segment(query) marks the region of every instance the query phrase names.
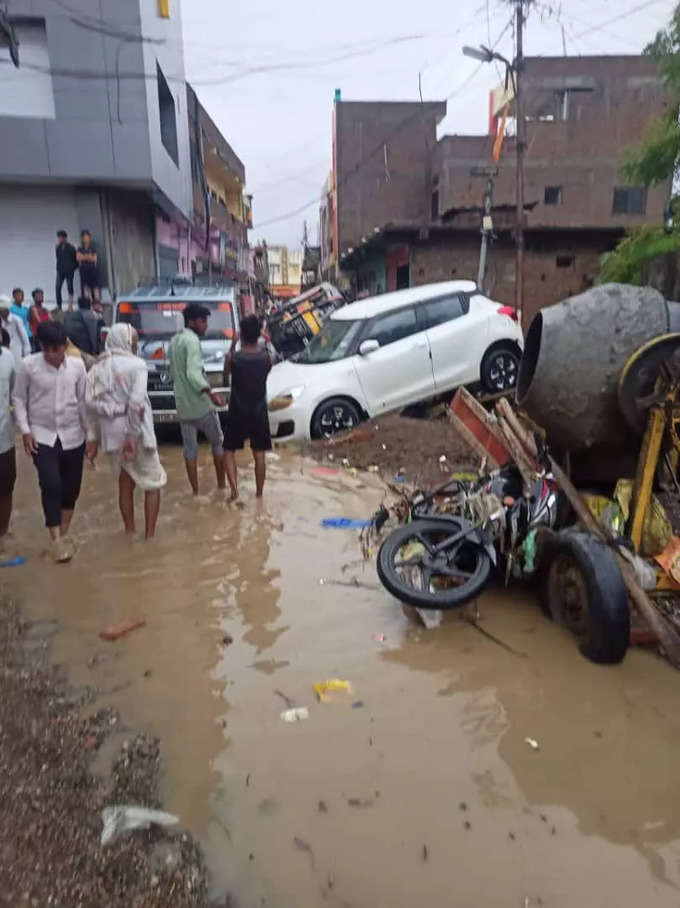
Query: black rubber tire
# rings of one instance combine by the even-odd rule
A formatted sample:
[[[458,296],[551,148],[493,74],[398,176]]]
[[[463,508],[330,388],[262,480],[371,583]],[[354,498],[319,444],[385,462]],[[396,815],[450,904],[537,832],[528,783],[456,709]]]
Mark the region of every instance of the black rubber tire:
[[[591,661],[600,664],[618,664],[624,659],[630,642],[630,611],[627,591],[619,566],[611,549],[593,536],[583,532],[568,530],[556,534],[547,542],[541,553],[542,591],[542,606],[549,617],[571,630],[577,637],[581,653]]]
[[[519,373],[521,353],[518,347],[509,342],[505,344],[499,344],[493,347],[484,355],[480,369],[480,378],[483,389],[488,393],[498,393],[511,390],[516,387]],[[499,387],[499,378],[494,374],[494,370],[498,368],[500,363],[504,364],[501,370],[508,380],[502,382],[503,387]],[[508,367],[512,362],[512,369]]]
[[[406,582],[396,570],[395,562],[401,549],[419,533],[426,534],[430,533],[452,535],[462,526],[463,522],[454,517],[447,520],[418,519],[394,531],[384,542],[379,551],[377,562],[378,575],[385,588],[398,599],[406,603],[420,608],[443,610],[458,608],[475,599],[487,585],[492,567],[490,556],[484,548],[475,542],[465,542],[463,555],[470,565],[470,579],[461,586],[437,590],[418,590]]]
[[[322,402],[316,409],[312,417],[311,424],[311,435],[313,439],[328,438],[337,433],[343,431],[348,431],[356,426],[362,421],[362,417],[359,408],[354,402],[347,398],[335,397]],[[342,426],[330,432],[324,429],[322,422],[325,413],[335,408],[343,408],[345,415]]]

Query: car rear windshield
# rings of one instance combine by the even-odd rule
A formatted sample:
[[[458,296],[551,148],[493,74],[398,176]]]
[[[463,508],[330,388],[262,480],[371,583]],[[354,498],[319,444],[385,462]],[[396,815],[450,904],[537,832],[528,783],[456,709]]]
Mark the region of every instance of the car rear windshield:
[[[120,302],[117,312],[117,321],[131,324],[137,331],[141,337],[156,337],[171,336],[184,329],[183,311],[188,301],[171,301],[147,302]],[[234,323],[232,305],[229,301],[217,302],[200,302],[211,311],[206,337],[217,338],[232,338],[234,330]]]
[[[324,324],[319,333],[313,339],[299,357],[297,361],[304,364],[319,364],[341,359],[347,356],[365,322],[361,320],[337,320],[329,319]]]

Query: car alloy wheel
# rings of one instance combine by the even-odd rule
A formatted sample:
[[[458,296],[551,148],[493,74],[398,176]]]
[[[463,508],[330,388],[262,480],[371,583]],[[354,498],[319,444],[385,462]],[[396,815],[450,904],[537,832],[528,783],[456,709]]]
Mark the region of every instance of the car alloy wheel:
[[[342,403],[333,403],[321,411],[319,418],[319,426],[323,437],[328,438],[335,434],[352,429],[357,423],[356,417],[353,409]]]
[[[497,391],[505,391],[510,390],[516,386],[518,375],[518,361],[512,354],[506,351],[498,351],[489,362],[488,373],[489,384]]]

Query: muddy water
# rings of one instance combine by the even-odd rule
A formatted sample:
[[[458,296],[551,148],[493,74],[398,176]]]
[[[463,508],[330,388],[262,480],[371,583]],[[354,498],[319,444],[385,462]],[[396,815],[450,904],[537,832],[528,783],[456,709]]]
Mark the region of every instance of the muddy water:
[[[156,544],[129,543],[120,535],[111,479],[104,467],[88,475],[75,527],[80,546],[76,561],[63,568],[42,559],[43,537],[33,472],[22,463],[14,531],[29,562],[4,578],[20,595],[31,618],[59,620],[54,649],[76,683],[94,684],[103,691],[96,705],[117,705],[128,728],[144,727],[161,737],[165,760],[164,801],[204,843],[215,890],[239,907],[314,908],[322,904],[342,906],[601,906],[677,905],[680,898],[679,679],[667,666],[644,652],[632,652],[622,667],[600,668],[583,661],[570,638],[543,618],[530,596],[494,589],[479,602],[484,627],[525,656],[512,655],[455,617],[433,632],[420,628],[377,585],[372,569],[361,570],[355,532],[319,529],[324,516],[363,517],[381,500],[379,488],[348,476],[319,476],[298,458],[284,455],[272,462],[265,506],[257,510],[246,480],[242,512],[211,496],[194,503],[186,494],[180,451],[169,444],[162,452],[170,476]],[[317,703],[312,682],[336,677],[350,680],[354,691],[346,702]],[[141,615],[148,625],[115,644],[102,643],[97,635],[102,626]],[[287,699],[310,710],[310,720],[288,725],[279,719]],[[357,589],[318,581],[354,578],[368,585]],[[524,743],[527,736],[539,742],[537,752]],[[206,466],[203,479],[207,491],[212,480]]]

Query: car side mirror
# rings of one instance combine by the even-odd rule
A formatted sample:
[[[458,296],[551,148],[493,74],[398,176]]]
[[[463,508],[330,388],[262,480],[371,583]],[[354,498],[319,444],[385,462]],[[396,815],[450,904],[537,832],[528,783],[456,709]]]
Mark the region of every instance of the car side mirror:
[[[362,342],[359,348],[359,354],[362,356],[366,356],[376,351],[381,347],[378,341],[374,339],[369,339]]]

